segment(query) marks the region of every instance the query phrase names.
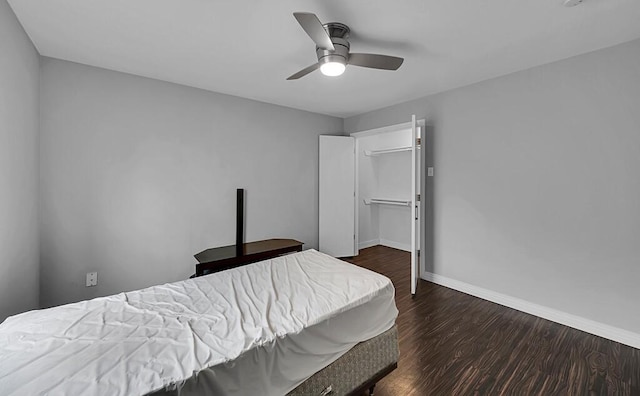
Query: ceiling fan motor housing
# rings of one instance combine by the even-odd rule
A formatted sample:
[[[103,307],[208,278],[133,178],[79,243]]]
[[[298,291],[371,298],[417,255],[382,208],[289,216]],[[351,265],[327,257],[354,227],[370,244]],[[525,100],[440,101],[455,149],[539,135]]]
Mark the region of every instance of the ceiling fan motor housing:
[[[350,31],[349,27],[343,24],[334,22],[323,25],[323,26],[329,35],[334,46],[335,50],[327,50],[316,47],[316,52],[318,59],[318,63],[320,64],[332,62],[338,62],[346,65],[349,57],[350,44],[347,39]]]

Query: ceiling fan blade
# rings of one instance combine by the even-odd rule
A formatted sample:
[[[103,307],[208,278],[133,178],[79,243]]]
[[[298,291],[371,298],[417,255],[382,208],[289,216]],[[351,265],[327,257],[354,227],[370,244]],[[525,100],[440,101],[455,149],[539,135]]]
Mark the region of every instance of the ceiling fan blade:
[[[333,44],[329,35],[316,15],[312,13],[297,12],[293,14],[301,26],[309,36],[316,44],[318,48],[331,51],[335,50]]]
[[[316,63],[303,69],[287,78],[287,80],[295,80],[300,78],[314,71],[320,67],[320,63]]]
[[[387,70],[397,70],[403,63],[404,59],[402,58],[391,56],[375,54],[357,53],[351,53],[349,56],[348,64],[364,67]]]

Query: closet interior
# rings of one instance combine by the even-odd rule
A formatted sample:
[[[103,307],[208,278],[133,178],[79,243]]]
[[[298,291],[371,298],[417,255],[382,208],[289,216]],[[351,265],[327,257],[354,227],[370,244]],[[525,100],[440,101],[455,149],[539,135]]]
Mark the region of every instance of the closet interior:
[[[382,245],[411,252],[411,290],[414,295],[419,273],[420,262],[421,148],[421,132],[425,121],[416,121],[414,115],[411,122],[377,129],[354,133],[349,136],[320,136],[319,151],[320,166],[319,181],[319,250],[337,257],[357,256],[359,250],[371,246]]]

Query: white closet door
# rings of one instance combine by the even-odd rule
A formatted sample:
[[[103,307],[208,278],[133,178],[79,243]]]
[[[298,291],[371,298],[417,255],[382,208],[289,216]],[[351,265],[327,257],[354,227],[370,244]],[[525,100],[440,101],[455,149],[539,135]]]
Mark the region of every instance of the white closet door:
[[[355,236],[355,139],[347,136],[320,136],[319,143],[319,250],[334,257],[349,257],[357,255]]]
[[[411,187],[411,201],[412,207],[411,225],[411,294],[415,296],[417,287],[418,280],[420,276],[419,271],[420,266],[418,253],[420,248],[420,201],[417,199],[420,192],[420,167],[421,157],[418,144],[420,137],[420,130],[417,124],[415,114],[412,117],[412,134],[411,165],[411,178],[412,182]]]

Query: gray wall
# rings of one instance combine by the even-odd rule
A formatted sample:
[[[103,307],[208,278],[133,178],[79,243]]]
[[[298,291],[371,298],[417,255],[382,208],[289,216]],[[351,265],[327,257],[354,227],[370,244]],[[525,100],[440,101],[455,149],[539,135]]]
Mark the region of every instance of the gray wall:
[[[39,269],[38,246],[38,95],[39,61],[38,55],[6,1],[0,1],[0,322],[10,315],[26,310],[37,308],[39,291],[38,286]]]
[[[433,212],[428,224],[431,249],[427,271],[603,323],[640,333],[640,315],[636,315],[640,292],[640,179],[636,173],[640,165],[640,40],[628,43],[362,115],[345,119],[345,131],[353,132],[407,121],[411,114],[426,118],[431,126],[427,139],[427,163],[435,165],[435,177],[428,180],[428,193],[432,195]]]
[[[41,305],[49,306],[186,278],[195,271],[193,254],[206,248],[235,243],[235,188],[247,188],[246,241],[277,237],[290,237],[305,242],[305,248],[318,247],[318,134],[342,133],[342,119],[301,111],[43,57],[41,69],[41,189],[42,193],[41,232]],[[85,288],[85,274],[90,271],[98,271],[98,287]]]

